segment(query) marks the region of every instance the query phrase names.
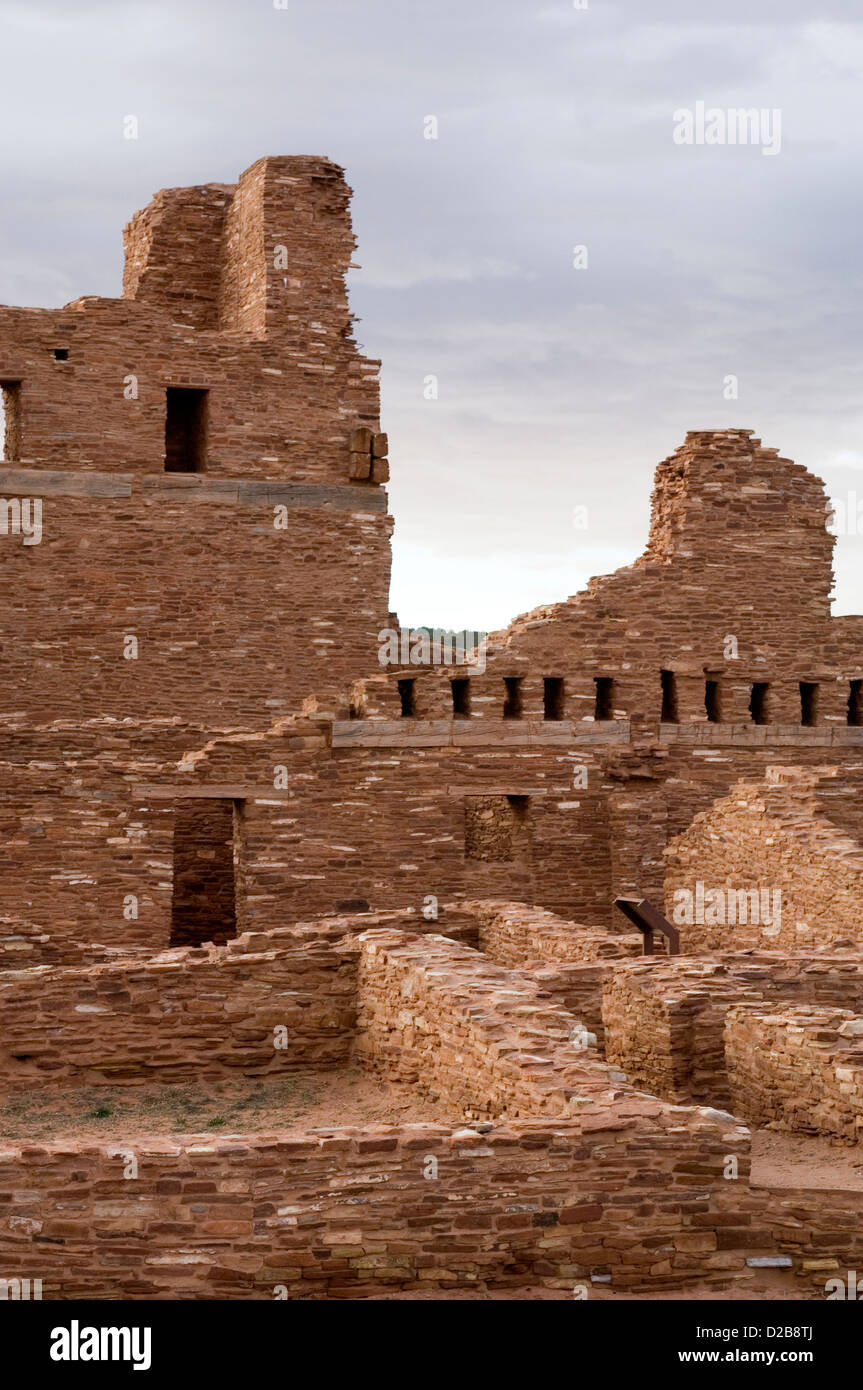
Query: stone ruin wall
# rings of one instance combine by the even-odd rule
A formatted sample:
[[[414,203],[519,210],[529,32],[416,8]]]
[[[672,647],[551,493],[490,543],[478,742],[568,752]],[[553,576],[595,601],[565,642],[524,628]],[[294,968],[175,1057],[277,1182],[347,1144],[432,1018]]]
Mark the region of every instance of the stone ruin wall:
[[[369,664],[379,629],[387,623],[390,556],[384,458],[360,480],[351,461],[358,431],[385,454],[379,419],[379,364],[361,357],[354,342],[344,278],[353,251],[348,189],[341,170],[324,159],[261,160],[233,187],[165,191],[127,228],[124,299],[83,298],[59,311],[0,308],[0,384],[6,385],[6,420],[17,428],[0,467],[2,496],[43,498],[43,537],[38,546],[4,538],[8,592],[0,692],[3,725],[17,734],[63,721],[112,720],[121,742],[134,747],[137,730],[122,723],[165,718],[163,757],[180,757],[188,744],[181,725],[268,727],[276,715],[294,713],[315,693],[332,706]],[[166,393],[182,387],[206,392],[202,459],[187,459],[187,471],[166,472]],[[231,209],[240,203],[246,234],[242,256],[231,228]],[[125,634],[139,638],[138,660],[124,659]],[[289,264],[283,275],[272,268],[280,247]]]
[[[32,1087],[63,1083],[133,1085],[152,1080],[170,1084],[209,1077],[258,1076],[344,1064],[350,1053],[356,1021],[356,952],[336,949],[343,931],[244,935],[222,949],[215,946],[173,951],[141,961],[98,965],[82,968],[0,971],[0,1084]],[[276,1028],[287,1029],[287,1046],[276,1048]]]
[[[99,1038],[113,1037],[115,1069],[104,1080],[129,1083],[141,1069],[140,1036],[148,996],[164,997],[179,1013],[160,1060],[168,1075],[176,1061],[210,1075],[216,1066],[260,1069],[268,1030],[291,1009],[303,1012],[297,1035],[307,1062],[316,1047],[334,1064],[358,1003],[353,1057],[380,1075],[413,1083],[491,1117],[474,1129],[431,1125],[350,1127],[291,1136],[160,1138],[115,1147],[71,1142],[0,1145],[0,1175],[11,1191],[0,1195],[0,1254],[7,1277],[25,1276],[37,1255],[47,1297],[273,1297],[274,1285],[285,1285],[290,1297],[363,1297],[393,1287],[468,1287],[483,1278],[492,1289],[540,1285],[569,1291],[580,1279],[633,1287],[650,1280],[676,1287],[694,1274],[723,1283],[745,1275],[745,1254],[718,1249],[724,1198],[722,1170],[730,1150],[748,1170],[748,1135],[729,1118],[694,1109],[686,1115],[628,1089],[594,1052],[560,1043],[579,1021],[542,997],[531,982],[438,935],[423,939],[383,926],[356,934],[360,917],[331,924],[154,960],[127,978],[97,966],[86,985],[80,971],[55,971],[54,1004],[64,1035],[53,1044],[70,1071],[92,1065]],[[36,982],[20,972],[4,974],[0,1002],[19,1039]],[[222,1041],[193,1031],[194,1051],[188,1050],[184,1024],[195,1000],[208,1001],[210,1023]],[[105,1014],[75,1012],[80,999],[97,999]],[[139,1163],[137,1177],[123,1176],[131,1154]],[[430,1157],[439,1165],[436,1181],[427,1181]],[[71,1174],[75,1173],[75,1207],[67,1203]],[[109,1263],[93,1264],[94,1246]]]
[[[570,599],[523,616],[489,640],[486,671],[470,673],[466,712],[453,709],[452,669],[380,668],[378,635],[397,621],[388,609],[387,441],[379,426],[378,366],[356,350],[344,279],[353,250],[348,189],[339,167],[321,158],[264,158],[231,184],[162,191],[127,227],[123,299],[82,298],[60,311],[0,309],[0,383],[15,389],[0,487],[10,497],[39,493],[46,511],[41,545],[7,544],[10,630],[0,674],[0,827],[16,868],[0,885],[1,936],[27,959],[72,961],[95,944],[159,950],[182,939],[172,920],[177,825],[196,814],[180,804],[185,793],[240,804],[235,925],[276,928],[283,915],[331,914],[348,902],[416,908],[428,897],[526,899],[599,928],[613,925],[608,904],[615,895],[661,891],[664,844],[742,776],[761,777],[779,747],[801,767],[830,758],[863,775],[863,726],[851,720],[851,682],[860,681],[860,619],[829,619],[832,544],[821,482],[744,430],[696,431],[657,469],[650,537],[643,557]],[[204,471],[166,472],[166,393],[185,387],[207,392]],[[752,721],[753,683],[769,684],[764,725]],[[800,681],[818,686],[811,722],[802,724]],[[405,716],[398,682],[414,680],[413,711]],[[718,687],[713,719],[705,705],[706,681]],[[128,895],[139,898],[139,916],[123,916]],[[123,657],[128,635],[138,639],[137,659]],[[287,530],[273,527],[275,508],[286,508]],[[290,788],[273,785],[277,768],[286,770]],[[660,672],[673,680],[663,703]]]
[[[244,971],[243,1009],[211,1013],[222,1042],[182,1054],[183,1065],[211,1075],[213,1065],[257,1067],[254,1047],[288,1007],[310,1012],[308,1033],[293,1025],[301,1048],[322,1045],[315,1009],[344,1011],[320,1058],[351,1036],[354,1057],[383,1077],[401,1078],[489,1117],[462,1127],[433,1124],[351,1127],[293,1135],[163,1137],[114,1146],[70,1141],[0,1145],[0,1253],[6,1277],[30,1277],[37,1261],[47,1297],[272,1297],[280,1287],[291,1298],[373,1297],[392,1289],[454,1289],[483,1283],[492,1291],[541,1286],[571,1296],[573,1286],[612,1283],[616,1289],[680,1288],[695,1280],[742,1287],[751,1275],[747,1260],[781,1254],[816,1293],[832,1269],[852,1265],[863,1248],[863,1194],[750,1187],[747,1132],[728,1114],[640,1095],[592,1050],[561,1044],[559,1035],[579,1020],[543,1000],[531,980],[434,933],[424,941],[384,923],[362,932],[368,914],[173,956],[199,988],[166,996],[186,1010],[193,999],[237,1001],[231,981]],[[137,1053],[136,1028],[149,974],[161,996],[170,957],[144,966],[124,995],[100,967],[91,974],[89,997],[108,1003],[111,1017],[75,1014],[73,1001],[87,997],[81,971],[54,972],[58,1016],[68,1025],[61,1050],[68,1068],[89,1065],[83,1043],[96,1025],[120,1042],[113,1082],[132,1081]],[[35,981],[16,971],[2,977],[14,1017],[22,1018]],[[529,908],[502,904],[514,948],[520,914],[531,950],[542,927]],[[168,1035],[165,1068],[183,1027]],[[738,1180],[727,1181],[729,1157],[737,1159]],[[123,1172],[132,1156],[139,1166],[133,1180]],[[680,962],[654,962],[664,972]],[[348,1015],[358,1003],[355,1031]]]
[[[69,1143],[1,1146],[0,1243],[6,1273],[28,1275],[37,1244],[53,1296],[266,1296],[363,1296],[397,1286],[571,1287],[580,1278],[630,1287],[744,1279],[752,1252],[792,1251],[797,1269],[863,1254],[858,1193],[759,1192],[748,1185],[748,1138],[731,1116],[691,1102],[732,1103],[724,1032],[784,1005],[860,1009],[857,964],[798,953],[859,936],[857,840],[863,838],[863,619],[830,619],[831,546],[821,482],[743,430],[695,432],[657,470],[648,548],[636,563],[491,635],[485,671],[380,667],[377,634],[398,622],[389,609],[388,445],[379,421],[378,366],[356,350],[344,281],[354,244],[343,172],[325,159],[261,159],[234,184],[162,191],[127,227],[123,299],[82,298],[58,311],[0,308],[0,377],[7,412],[0,494],[44,499],[44,537],[37,547],[4,537],[9,582],[0,689],[0,828],[9,867],[0,885],[0,1065],[12,1079],[137,1081],[359,1062],[486,1118],[472,1129],[418,1126],[136,1145],[142,1173],[132,1190],[114,1154]],[[636,944],[609,908],[615,894],[661,896],[666,842],[677,835],[671,869],[738,876],[756,835],[788,894],[781,959],[733,957],[764,940],[689,934],[684,949],[728,949],[721,962],[633,961]],[[788,1026],[780,1025],[752,1096],[781,1091]],[[373,912],[291,936],[284,922],[366,906]],[[179,437],[165,435],[171,394],[197,391]],[[295,1048],[275,1060],[272,1030],[288,1016]],[[821,1075],[818,1117],[844,1105]],[[445,905],[440,934],[421,914],[430,897]],[[429,1153],[440,1159],[441,1183],[429,1185],[421,1168]],[[740,1159],[741,1183],[723,1179],[729,1151]],[[138,659],[123,659],[129,633],[139,641]],[[76,1208],[57,1193],[75,1177]],[[470,680],[457,709],[452,677]],[[226,945],[193,946],[204,929]],[[204,911],[202,883],[219,882]],[[97,1244],[112,1272],[93,1268]]]
[[[488,962],[483,955],[440,938],[391,933],[367,937],[360,963],[360,1004],[357,1027],[357,1054],[371,1067],[381,1069],[402,1082],[423,1087],[460,1106],[468,1118],[569,1116],[585,1096],[624,1078],[599,1066],[595,1050],[571,1041],[578,1020],[559,1006],[542,1000],[534,984]]]
[[[314,714],[304,719],[278,721],[271,733],[210,735],[200,728],[183,740],[193,757],[165,762],[162,741],[177,732],[163,721],[137,726],[137,754],[129,759],[123,746],[130,731],[114,726],[77,729],[40,735],[6,734],[0,770],[0,824],[16,870],[0,878],[0,917],[7,916],[10,952],[30,964],[53,960],[64,941],[68,964],[93,943],[164,950],[171,944],[175,835],[184,799],[241,802],[238,928],[272,929],[291,919],[337,913],[346,904],[366,901],[373,910],[395,907],[419,911],[430,894],[442,902],[483,898],[530,901],[594,928],[625,929],[610,905],[615,895],[647,896],[662,902],[667,801],[680,814],[685,775],[693,792],[687,806],[722,795],[748,761],[736,755],[717,768],[688,770],[683,759],[656,765],[666,775],[622,781],[608,774],[598,756],[564,747],[506,749],[464,746],[453,759],[452,750],[389,746],[352,751],[331,747],[328,723]],[[531,858],[479,859],[467,853],[465,801],[493,793],[526,797]],[[701,845],[690,877],[718,887],[726,878],[709,874]],[[572,764],[583,762],[594,785],[572,791]],[[715,937],[717,947],[731,949],[748,929],[740,925]],[[750,880],[735,868],[729,886],[745,889]],[[764,775],[775,760],[765,749],[756,758]],[[288,770],[287,788],[272,785],[278,767]],[[128,895],[137,898],[137,917],[123,916]],[[690,949],[699,949],[693,928],[682,928]],[[782,925],[792,923],[792,909],[786,903]],[[853,919],[841,931],[857,939]],[[793,949],[812,942],[794,935]],[[816,769],[824,758],[812,749]]]
[[[863,940],[863,851],[859,842],[823,816],[816,792],[838,775],[836,768],[812,770],[772,767],[763,781],[742,781],[693,821],[687,830],[669,844],[665,853],[668,870],[665,885],[665,913],[679,926],[683,951],[696,952],[752,946],[820,949],[833,943],[848,944]],[[690,903],[695,921],[682,919]],[[698,907],[695,897],[700,882],[703,905]],[[707,893],[718,889],[720,896],[709,901]],[[737,894],[732,905],[729,893]]]
[[[829,1135],[859,1143],[863,1129],[863,1017],[848,1010],[806,1007],[778,1012],[750,1006],[736,1006],[727,1013],[725,1028],[725,1055],[733,1111],[748,1123],[778,1127],[796,1132]]]
[[[863,966],[854,951],[830,952],[817,956],[762,952],[728,953],[695,960],[683,956],[664,960],[620,962],[605,979],[602,1003],[606,1059],[623,1070],[631,1083],[673,1102],[709,1104],[732,1110],[733,1098],[726,1062],[726,1019],[733,1008],[775,1009],[806,1006],[863,1012]]]

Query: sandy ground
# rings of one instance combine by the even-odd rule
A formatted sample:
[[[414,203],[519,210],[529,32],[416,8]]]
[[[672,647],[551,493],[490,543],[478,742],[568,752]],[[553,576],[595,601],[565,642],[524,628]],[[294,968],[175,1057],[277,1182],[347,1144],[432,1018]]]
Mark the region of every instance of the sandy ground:
[[[155,1083],[124,1087],[109,1086],[67,1089],[4,1091],[0,1097],[0,1138],[16,1140],[130,1140],[150,1135],[239,1134],[307,1131],[311,1129],[376,1124],[457,1123],[461,1115],[451,1107],[424,1099],[415,1088],[381,1081],[355,1068],[347,1067],[333,1071],[309,1070],[278,1079],[242,1079],[172,1085]]]
[[[819,1136],[798,1135],[763,1129],[752,1132],[752,1159],[751,1182],[757,1186],[863,1190],[863,1146]]]
[[[170,1085],[156,1082],[126,1087],[109,1086],[44,1090],[21,1088],[0,1093],[0,1139],[46,1141],[59,1138],[91,1141],[144,1138],[148,1135],[239,1134],[285,1132],[372,1124],[441,1123],[457,1125],[463,1119],[457,1108],[425,1099],[416,1088],[382,1081],[351,1065],[332,1071],[311,1069],[276,1079],[233,1079]],[[752,1181],[756,1186],[863,1190],[863,1148],[822,1137],[795,1135],[766,1129],[753,1131]]]

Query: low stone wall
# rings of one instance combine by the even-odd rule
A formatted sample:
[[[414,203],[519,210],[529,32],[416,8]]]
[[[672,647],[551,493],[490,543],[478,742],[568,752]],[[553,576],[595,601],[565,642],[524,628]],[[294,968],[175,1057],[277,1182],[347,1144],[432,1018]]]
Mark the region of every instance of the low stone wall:
[[[381,930],[362,934],[358,981],[359,1001],[356,1054],[364,1065],[400,1081],[421,1086],[463,1108],[468,1115],[484,1117],[566,1115],[588,1095],[599,1093],[623,1078],[600,1063],[596,1049],[588,1044],[579,1020],[555,1003],[545,1001],[530,978],[492,964],[484,955],[440,937],[417,938],[407,934]]]
[[[325,1131],[299,1136],[221,1137],[178,1145],[164,1139],[109,1149],[59,1144],[41,1146],[0,1144],[0,1278],[42,1278],[44,1299],[107,1298],[360,1298],[391,1290],[486,1286],[491,1289],[545,1286],[570,1293],[576,1284],[597,1280],[617,1288],[677,1286],[693,1275],[726,1283],[746,1271],[742,1254],[719,1250],[717,1229],[708,1216],[722,1189],[725,1157],[734,1152],[746,1172],[749,1136],[730,1122],[696,1110],[686,1117],[646,1098],[635,1098],[616,1112],[594,1110],[572,1120],[450,1131],[436,1125]]]
[[[774,1013],[750,1005],[730,1008],[725,1023],[725,1057],[733,1110],[748,1121],[759,1124],[771,1123],[792,1131],[833,1135],[854,1141],[859,1140],[863,1129],[863,1019],[847,1011],[808,1007]]]
[[[673,1102],[691,1101],[696,1095],[703,1102],[729,1108],[730,1093],[725,1075],[723,1028],[726,1010],[747,997],[757,1003],[761,996],[716,962],[663,962],[656,960],[616,970],[606,983],[603,998],[606,1059],[622,1069],[630,1083]]]
[[[575,1015],[596,1036],[599,1047],[603,1047],[604,1031],[602,1012],[603,987],[612,972],[611,961],[641,957],[643,949],[642,936],[633,933],[615,932],[568,921],[550,912],[525,904],[494,901],[472,901],[463,904],[464,911],[473,915],[479,926],[475,944],[493,962],[519,971],[534,981],[545,996]]]
[[[287,1067],[347,1059],[357,1011],[354,1056],[370,1069],[444,1097],[480,1119],[455,1129],[446,1125],[379,1126],[283,1133],[101,1143],[0,1144],[0,1279],[42,1279],[44,1298],[363,1298],[397,1290],[550,1288],[570,1297],[576,1285],[609,1284],[620,1291],[684,1287],[694,1279],[723,1286],[750,1278],[747,1257],[790,1252],[795,1271],[816,1279],[863,1253],[863,1195],[760,1191],[749,1188],[749,1134],[732,1116],[713,1109],[675,1106],[629,1088],[593,1049],[567,1040],[583,1033],[573,1015],[544,997],[539,983],[439,934],[423,936],[382,926],[354,935],[341,918],[288,932],[252,932],[223,947],[174,952],[134,968],[16,972],[0,977],[0,1009],[7,1008],[15,1044],[23,1037],[25,1007],[53,989],[54,1031],[37,1029],[64,1068],[126,1081],[240,1066],[249,1075],[273,1066],[272,1027],[285,1020],[296,1047],[276,1056]],[[659,976],[683,962],[618,962],[618,972]],[[106,1013],[78,1013],[85,986]],[[742,976],[767,968],[748,959],[736,966]],[[94,1060],[93,1047],[105,1049],[113,1026],[114,1047]],[[614,969],[602,961],[572,969]],[[796,980],[807,966],[786,967]]]
[[[171,1081],[228,1074],[257,1075],[340,1064],[349,1057],[356,1014],[356,953],[341,946],[339,928],[296,932],[252,933],[225,946],[174,950],[144,962],[55,969],[48,967],[0,973],[0,1084],[44,1085],[72,1078],[82,1082],[134,1083],[149,1080]]]
[[[693,960],[682,957],[621,963],[613,968],[604,985],[603,1002],[606,1059],[623,1070],[631,1083],[670,1100],[712,1104],[733,1109],[732,1096],[726,1072],[724,1030],[727,1011],[736,1005],[770,1002],[821,1005],[857,1010],[863,1008],[863,962],[854,955],[788,957],[780,953],[726,954]]]
[[[589,962],[642,955],[642,936],[629,932],[615,932],[566,920],[552,913],[528,904],[478,900],[462,904],[463,910],[475,916],[479,924],[478,947],[495,963],[510,967],[519,966],[528,961]]]
[[[788,1262],[788,1292],[804,1292],[813,1299],[829,1297],[843,1299],[850,1283],[854,1300],[861,1293],[855,1282],[863,1266],[863,1192],[854,1190],[750,1186],[740,1181],[727,1183],[725,1192],[718,1195],[719,1204],[728,1203],[725,1216],[714,1211],[693,1217],[693,1226],[709,1225],[718,1229],[719,1250],[747,1251],[750,1259],[784,1257]],[[845,1293],[834,1284],[826,1288],[828,1280],[841,1280],[845,1285]],[[856,1271],[849,1282],[848,1271]]]

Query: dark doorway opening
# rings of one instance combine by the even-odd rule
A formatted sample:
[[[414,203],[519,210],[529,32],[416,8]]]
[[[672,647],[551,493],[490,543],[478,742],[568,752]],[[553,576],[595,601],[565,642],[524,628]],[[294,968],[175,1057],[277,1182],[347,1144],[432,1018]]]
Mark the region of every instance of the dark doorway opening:
[[[801,709],[801,722],[804,726],[811,727],[817,725],[818,701],[818,684],[810,682],[799,682]]]
[[[850,685],[847,713],[847,723],[851,726],[863,726],[863,680],[851,680]]]
[[[769,723],[769,683],[763,682],[756,682],[752,686],[749,708],[752,720],[756,724],[761,725]]]
[[[523,717],[522,677],[505,677],[504,682],[506,693],[503,708],[503,717],[506,719],[510,718],[519,719]]]
[[[678,723],[678,705],[676,676],[674,672],[669,670],[661,670],[661,690],[662,694],[661,721]]]
[[[166,388],[165,472],[204,472],[206,464],[208,409],[208,391],[203,389],[183,388]]]
[[[609,721],[614,719],[614,679],[609,677],[595,677],[595,701],[594,720],[599,721]]]
[[[237,906],[243,803],[226,798],[189,798],[178,800],[175,815],[173,850],[173,892],[170,942],[172,946],[195,946],[207,941],[221,944],[237,935]]]
[[[717,723],[721,722],[721,693],[719,681],[707,679],[705,683],[705,708],[708,721]]]

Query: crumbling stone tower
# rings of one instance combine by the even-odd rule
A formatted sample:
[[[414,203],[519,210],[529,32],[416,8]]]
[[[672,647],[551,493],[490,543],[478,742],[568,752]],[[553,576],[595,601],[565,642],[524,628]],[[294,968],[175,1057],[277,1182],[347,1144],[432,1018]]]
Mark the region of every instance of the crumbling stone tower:
[[[390,562],[386,438],[379,430],[379,365],[358,353],[344,281],[354,246],[344,171],[324,158],[261,158],[234,184],[163,190],[126,227],[123,298],[83,297],[59,310],[0,307],[0,374],[5,420],[0,495],[9,510],[31,503],[42,508],[38,544],[12,532],[0,535],[0,834],[6,869],[0,880],[0,931],[14,959],[67,959],[74,942],[168,943],[153,914],[157,898],[169,909],[172,940],[225,937],[237,924],[245,809],[236,791],[185,800],[173,787],[180,758],[225,729],[251,736],[299,713],[338,712],[351,683],[367,671],[378,632],[387,621]],[[268,797],[287,795],[270,767]],[[288,752],[281,745],[272,761],[282,767]]]
[[[3,541],[7,638],[0,667],[0,706],[5,724],[140,718],[264,727],[314,694],[325,705],[366,669],[376,633],[387,619],[390,524],[382,485],[387,477],[385,437],[380,434],[378,364],[361,356],[354,341],[344,278],[354,245],[344,171],[324,158],[259,159],[234,186],[215,184],[161,191],[126,227],[123,299],[80,298],[60,311],[0,308],[0,373],[6,417],[2,494],[44,498],[42,544]],[[138,657],[128,658],[128,637],[137,639]]]

